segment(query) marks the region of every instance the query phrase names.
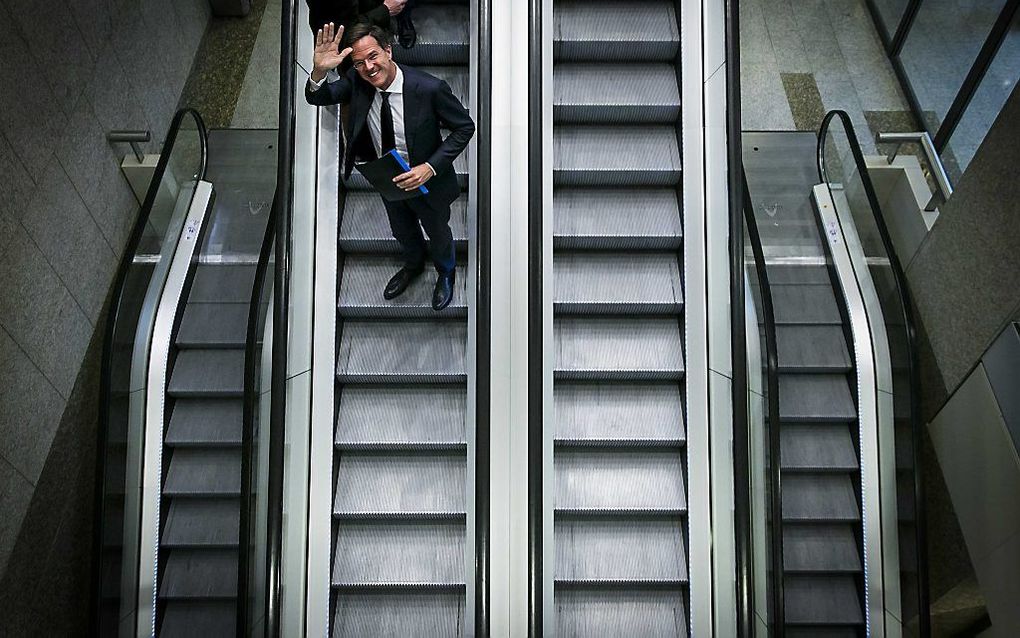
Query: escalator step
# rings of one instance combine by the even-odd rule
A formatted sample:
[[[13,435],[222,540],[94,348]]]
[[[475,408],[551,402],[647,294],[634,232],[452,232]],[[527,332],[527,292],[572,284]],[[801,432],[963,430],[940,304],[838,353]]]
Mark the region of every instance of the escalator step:
[[[679,387],[675,384],[597,384],[561,382],[557,384],[554,392],[556,435],[557,441],[588,442],[593,444],[613,442],[682,443],[685,436],[682,404]]]
[[[622,586],[628,583],[672,583],[678,585],[688,579],[681,522],[678,518],[674,520],[579,520],[555,521],[555,577],[557,582],[569,581],[575,584],[587,582],[614,582]]]
[[[554,191],[554,244],[556,249],[645,249],[664,250],[677,249],[681,246],[682,234],[680,207],[676,191],[671,189],[590,189],[562,188]]]
[[[249,303],[188,303],[185,309],[176,341],[178,347],[185,348],[244,348],[247,334],[247,325],[249,309]]]
[[[556,318],[554,324],[556,347],[556,379],[654,380],[679,380],[683,375],[684,366],[679,321],[670,318]]]
[[[783,525],[783,564],[786,573],[810,572],[857,573],[862,569],[857,542],[851,525],[841,524],[806,524],[802,525]]]
[[[856,472],[859,466],[856,453],[848,424],[842,423],[824,423],[820,424],[784,424],[780,429],[783,471],[844,472]]]
[[[468,327],[462,323],[434,321],[387,323],[349,321],[344,324],[338,355],[337,372],[338,378],[345,383],[433,383],[438,382],[461,383],[466,381],[465,360],[465,345]]]
[[[803,422],[848,422],[857,419],[855,404],[851,395],[846,374],[779,374],[780,404],[780,415],[784,422],[792,421]]]
[[[382,291],[393,274],[403,266],[403,260],[398,256],[374,255],[370,256],[351,256],[345,260],[341,281],[339,297],[339,311],[342,316],[358,318],[369,317],[397,318],[402,317],[466,317],[467,311],[466,286],[467,274],[466,261],[459,262],[453,300],[447,308],[438,313],[432,309],[431,300],[436,278],[436,272],[429,268],[408,287],[407,291],[395,299],[387,301],[383,298]]]
[[[435,66],[413,65],[411,66],[417,66],[418,69],[445,81],[449,84],[453,93],[466,108],[469,108],[470,98],[470,76],[469,67],[465,65],[445,66]],[[459,60],[456,62],[463,62]]]
[[[234,498],[196,499],[178,499],[172,500],[169,508],[163,533],[160,542],[162,547],[238,547],[238,538],[240,509],[238,500]]]
[[[393,47],[394,58],[397,62],[414,66],[454,64],[459,63],[465,64],[469,61],[470,41],[470,12],[468,6],[454,5],[435,5],[425,4],[415,8],[413,15],[414,23],[417,33],[417,40],[414,47],[407,49],[397,46]]]
[[[850,627],[823,627],[819,626],[807,627],[798,627],[794,626],[786,628],[785,635],[788,638],[860,638],[860,633],[856,628]]]
[[[242,265],[200,264],[197,268],[190,294],[188,298],[188,303],[239,303],[247,304],[250,300],[255,274],[255,265]]]
[[[458,593],[436,593],[428,591],[400,591],[396,592],[369,592],[343,595],[338,599],[334,618],[333,635],[381,638],[405,638],[409,636],[429,636],[459,638],[464,635],[464,614],[465,596]]]
[[[679,49],[680,35],[673,3],[668,0],[559,0],[555,3],[554,22],[554,57],[556,61],[673,61]]]
[[[461,453],[432,453],[422,454],[363,452],[342,453],[339,458],[334,503],[334,515],[342,517],[356,517],[368,515],[393,516],[463,515],[466,507],[464,486],[467,468],[465,455]]]
[[[554,182],[558,185],[587,186],[673,186],[679,184],[681,173],[681,159],[675,128],[671,126],[570,126],[555,128],[553,133],[554,159]]]
[[[188,349],[180,351],[174,364],[167,393],[174,397],[243,397],[244,349],[223,350],[219,349]]]
[[[827,372],[831,373],[848,372],[852,367],[842,326],[838,325],[799,325],[797,326],[777,326],[778,361],[780,370],[801,373]]]
[[[627,589],[622,591],[590,590],[576,590],[556,591],[555,596],[557,636],[596,636],[615,637],[638,636],[650,638],[686,638],[687,632],[683,593],[679,591],[644,591]]]
[[[554,258],[554,310],[558,314],[678,314],[682,306],[683,296],[679,265],[675,254],[663,253],[605,254],[607,253],[561,253]]]
[[[231,599],[236,597],[238,568],[236,549],[212,549],[178,548],[169,550],[162,576],[159,596],[164,599]]]
[[[358,191],[369,192],[378,197],[368,181],[356,168],[345,182],[345,187],[351,191]],[[468,183],[468,166],[466,153],[463,153],[454,160],[453,167],[461,190],[466,192]],[[386,215],[380,204],[380,214]]]
[[[237,611],[235,602],[218,600],[208,601],[173,600],[167,603],[160,631],[158,635],[162,638],[194,638],[198,636],[232,636],[236,634],[236,621]]]
[[[842,326],[842,319],[830,284],[788,284],[772,285],[770,280],[776,323],[780,325],[801,324],[822,324]],[[769,271],[771,277],[771,267]]]
[[[555,467],[555,500],[557,511],[580,514],[587,512],[608,514],[628,512],[643,512],[653,515],[681,512],[686,509],[686,503],[681,454],[675,451],[646,451],[634,452],[626,450],[601,451],[585,449],[557,451]]]
[[[416,586],[444,589],[463,587],[465,536],[463,521],[417,521],[395,523],[349,522],[340,527],[337,537],[332,576],[332,585],[348,589],[370,589],[374,586]]]
[[[864,622],[855,577],[847,575],[828,575],[818,576],[796,575],[784,577],[785,618],[788,625],[858,625]]]
[[[240,494],[241,452],[239,448],[175,448],[171,455],[164,487],[164,496],[236,496]]]
[[[830,474],[784,473],[782,486],[783,520],[795,522],[860,521],[860,516],[857,500],[852,480],[848,474]]]
[[[635,75],[633,65],[621,64],[562,64],[554,67],[554,118],[556,122],[597,123],[674,123],[680,118],[680,99],[676,70],[671,64],[644,65],[640,74]]]
[[[377,193],[365,191],[352,191],[347,195],[341,224],[339,245],[342,251],[349,253],[399,253],[400,247],[392,235],[383,202]],[[467,248],[466,218],[467,214],[467,194],[463,192],[451,207],[450,225],[458,251],[464,253]]]
[[[365,447],[458,447],[466,445],[465,426],[467,395],[466,388],[453,386],[371,387],[348,386],[341,389],[335,444],[342,449]]]
[[[173,447],[200,446],[237,446],[241,444],[243,404],[241,399],[200,399],[183,398],[175,400],[166,438],[166,444]]]

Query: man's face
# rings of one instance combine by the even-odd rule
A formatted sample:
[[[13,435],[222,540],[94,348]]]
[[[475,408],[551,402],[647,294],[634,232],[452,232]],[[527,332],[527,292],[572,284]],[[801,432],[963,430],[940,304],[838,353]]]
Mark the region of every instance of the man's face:
[[[396,75],[396,66],[392,59],[392,50],[390,46],[382,47],[373,36],[365,36],[353,43],[351,58],[353,65],[361,77],[378,89],[383,90],[390,86]]]

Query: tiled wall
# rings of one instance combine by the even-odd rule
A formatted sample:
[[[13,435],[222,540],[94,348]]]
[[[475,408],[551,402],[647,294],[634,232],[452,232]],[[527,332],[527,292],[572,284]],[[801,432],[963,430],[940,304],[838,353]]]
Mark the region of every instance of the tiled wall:
[[[91,488],[69,485],[81,468],[61,466],[69,449],[79,461],[95,436],[94,396],[102,314],[114,272],[139,207],[118,165],[128,148],[111,146],[104,138],[109,129],[148,129],[158,142],[165,135],[209,18],[208,0],[72,0],[60,3],[40,3],[35,0],[0,0],[0,513],[0,578],[14,568],[18,553],[31,552],[41,562],[53,552],[60,535],[54,530],[24,529],[37,511],[67,512],[69,497],[88,508]],[[0,603],[8,603],[20,584],[3,577]],[[66,528],[72,524],[53,514],[48,523]],[[32,562],[23,557],[22,568]]]

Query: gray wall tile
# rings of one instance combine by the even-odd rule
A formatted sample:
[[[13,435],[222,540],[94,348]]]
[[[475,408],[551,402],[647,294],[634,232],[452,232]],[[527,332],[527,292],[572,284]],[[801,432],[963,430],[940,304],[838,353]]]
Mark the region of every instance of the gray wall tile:
[[[109,0],[71,0],[68,4],[74,20],[83,39],[90,51],[93,59],[98,58],[105,47],[112,30],[112,9]]]
[[[128,3],[114,17],[114,31],[112,40],[120,62],[131,85],[139,98],[156,140],[161,141],[166,133],[172,113],[171,103],[176,104],[177,95],[172,93],[165,80],[167,56],[156,45],[157,41],[153,29],[145,21],[139,7],[134,3]]]
[[[0,211],[15,216],[19,216],[27,204],[34,188],[35,183],[4,136],[0,133]]]
[[[0,218],[0,272],[0,323],[64,397],[69,396],[92,331],[92,324],[56,274],[34,242],[20,224]]]
[[[105,131],[118,129],[123,130],[147,130],[151,129],[140,95],[129,80],[119,60],[116,48],[113,42],[107,42],[97,60],[85,90],[85,94],[92,106],[93,112]],[[125,145],[121,150],[121,157],[130,151]],[[148,148],[155,149],[155,141]]]
[[[0,327],[0,387],[6,396],[0,403],[0,454],[28,480],[35,485],[41,472],[63,412],[65,401],[33,363],[4,330]]]
[[[4,512],[0,519],[0,576],[5,573],[9,558],[17,540],[21,525],[32,498],[33,486],[10,465],[4,459],[0,458],[0,511]]]
[[[54,159],[48,168],[22,220],[22,224],[86,314],[91,323],[95,323],[108,291],[116,263],[113,251],[71,183],[59,162]]]
[[[210,8],[208,0],[177,0],[172,4],[177,14],[186,49],[192,53],[197,52],[199,45],[204,34],[210,15]]]

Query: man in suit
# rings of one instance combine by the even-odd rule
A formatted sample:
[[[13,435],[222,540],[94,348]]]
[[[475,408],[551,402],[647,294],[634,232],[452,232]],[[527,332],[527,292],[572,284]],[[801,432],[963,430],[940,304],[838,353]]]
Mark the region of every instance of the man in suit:
[[[349,47],[339,50],[345,28],[327,24],[317,34],[312,70],[306,88],[306,100],[313,105],[349,104],[349,115],[343,127],[348,142],[344,156],[344,178],[350,177],[354,162],[374,159],[394,148],[408,163],[410,170],[393,179],[405,191],[413,191],[426,184],[430,194],[396,202],[384,201],[393,237],[402,245],[404,265],[386,284],[383,295],[387,299],[398,297],[425,268],[426,245],[421,228],[427,233],[432,261],[438,274],[431,305],[437,311],[446,307],[452,299],[455,279],[455,249],[449,222],[451,205],[461,193],[452,163],[466,147],[476,128],[468,113],[446,82],[419,70],[395,64],[389,34],[377,26],[356,24],[348,34]],[[339,66],[349,55],[353,67],[336,81],[327,81],[327,72]],[[443,140],[439,127],[444,126],[452,132]]]

